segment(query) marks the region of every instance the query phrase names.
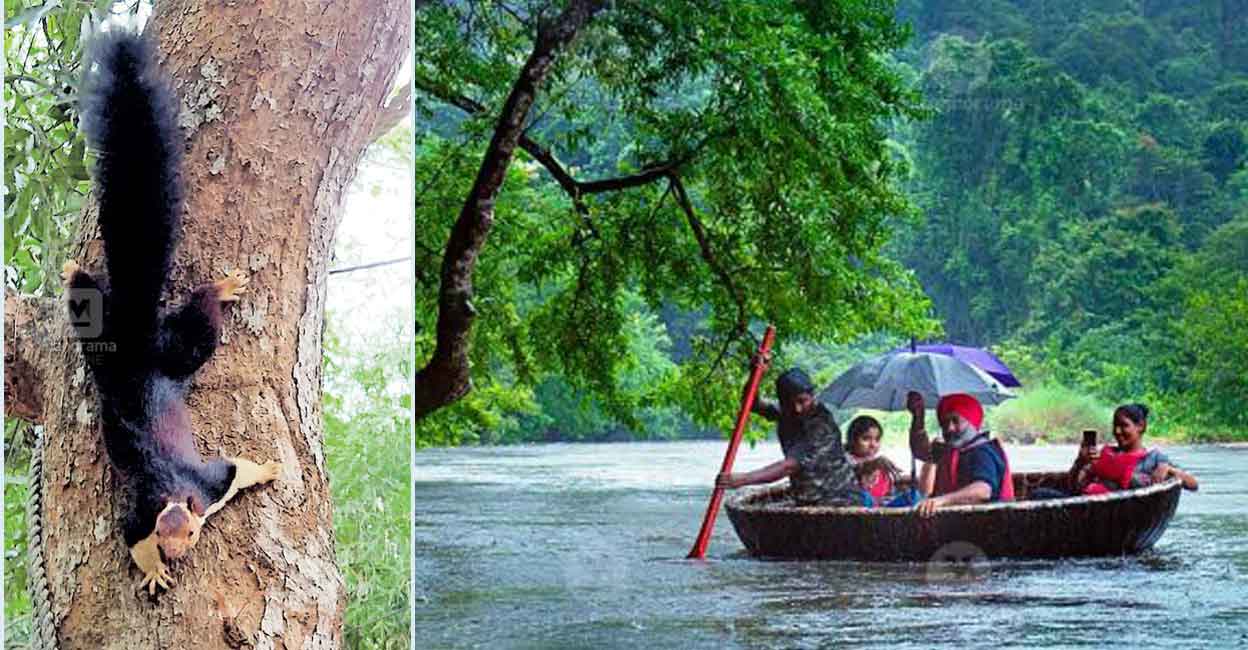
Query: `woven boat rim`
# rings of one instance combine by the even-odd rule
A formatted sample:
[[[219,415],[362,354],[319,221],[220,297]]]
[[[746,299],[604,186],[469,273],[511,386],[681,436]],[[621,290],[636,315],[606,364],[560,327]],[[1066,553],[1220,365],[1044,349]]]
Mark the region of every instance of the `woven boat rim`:
[[[1001,502],[982,504],[946,506],[936,511],[935,515],[989,512],[1058,509],[1086,503],[1106,503],[1132,500],[1181,488],[1181,481],[1175,477],[1160,483],[1144,487],[1089,496],[1085,495],[1048,500]],[[727,500],[725,507],[746,513],[781,512],[797,515],[863,515],[872,517],[913,516],[914,507],[888,507],[870,508],[859,506],[816,506],[760,505],[752,502],[788,490],[783,486],[773,486],[767,488],[753,489],[739,495],[734,495]],[[1051,472],[1036,472],[1028,474],[1051,474]]]

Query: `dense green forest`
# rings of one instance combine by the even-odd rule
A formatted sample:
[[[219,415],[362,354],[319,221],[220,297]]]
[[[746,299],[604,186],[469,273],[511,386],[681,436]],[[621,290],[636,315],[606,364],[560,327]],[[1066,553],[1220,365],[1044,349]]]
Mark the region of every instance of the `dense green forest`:
[[[1248,207],[1248,1],[917,1],[825,4],[819,12],[804,5],[741,3],[720,15],[696,1],[655,2],[642,22],[616,11],[583,35],[539,97],[529,134],[584,180],[620,176],[708,141],[727,143],[693,163],[685,178],[708,237],[733,264],[757,336],[763,320],[780,323],[779,364],[802,363],[825,381],[852,362],[916,336],[992,347],[1020,374],[1029,390],[1000,414],[1016,430],[1056,428],[1055,438],[1075,433],[1077,423],[1102,424],[1113,402],[1144,400],[1154,406],[1160,431],[1196,439],[1244,436],[1248,427]],[[661,185],[573,201],[540,161],[524,151],[511,165],[479,273],[472,391],[465,399],[417,422],[417,445],[567,440],[650,439],[716,435],[729,416],[753,337],[719,348],[733,293],[716,282]],[[493,126],[490,108],[499,106],[531,41],[538,1],[490,11],[491,4],[428,9],[417,16],[417,363],[432,349],[440,255]],[[585,288],[598,308],[579,311],[575,300]],[[449,98],[458,92],[476,102],[475,113]]]
[[[1031,370],[1033,381],[1064,385],[1111,402],[1142,399],[1154,404],[1167,423],[1194,436],[1225,436],[1248,429],[1248,318],[1248,139],[1248,11],[1248,2],[992,2],[903,3],[900,13],[916,25],[916,38],[897,58],[910,70],[933,111],[932,119],[908,125],[901,137],[916,164],[908,189],[925,217],[920,227],[898,227],[891,249],[896,258],[917,271],[950,339],[1001,348]]]

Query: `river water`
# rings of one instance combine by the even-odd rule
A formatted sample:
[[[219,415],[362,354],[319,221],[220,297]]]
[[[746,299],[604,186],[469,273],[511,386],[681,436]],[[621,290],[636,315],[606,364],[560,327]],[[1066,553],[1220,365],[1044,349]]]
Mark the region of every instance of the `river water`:
[[[440,449],[415,454],[415,648],[812,648],[885,645],[920,648],[951,646],[1051,647],[1248,647],[1248,450],[1219,447],[1168,447],[1171,457],[1201,480],[1200,492],[1184,492],[1175,519],[1152,551],[1134,558],[1049,561],[991,561],[962,572],[924,563],[890,563],[760,561],[747,556],[722,509],[705,563],[684,560],[697,533],[726,444],[722,442],[559,444],[517,447]],[[1066,468],[1075,455],[1074,446],[1011,447],[1014,471]],[[781,458],[778,444],[766,442],[739,452],[736,470],[752,469]],[[899,465],[910,463],[905,449],[884,450]]]

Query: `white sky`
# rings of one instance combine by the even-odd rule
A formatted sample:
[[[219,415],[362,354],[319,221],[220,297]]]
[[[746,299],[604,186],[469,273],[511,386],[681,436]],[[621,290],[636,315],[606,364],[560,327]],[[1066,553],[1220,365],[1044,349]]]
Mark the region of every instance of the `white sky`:
[[[413,244],[412,187],[410,160],[401,166],[395,162],[380,163],[370,159],[362,163],[346,199],[344,216],[336,236],[331,270],[411,256]],[[387,319],[402,311],[405,322],[412,323],[411,306],[413,295],[412,261],[330,275],[327,308],[334,316],[342,334],[374,335],[385,329]]]
[[[414,230],[411,156],[410,152],[400,160],[389,156],[366,155],[347,194],[342,221],[336,234],[331,270],[412,256]],[[400,346],[410,352],[414,339],[413,297],[414,287],[412,260],[399,263],[329,275],[326,304],[327,320],[342,341],[344,349],[361,358],[384,349]],[[391,384],[389,392],[394,396],[410,390],[406,379]],[[410,68],[406,65],[399,78],[404,79]],[[411,127],[410,114],[403,124]],[[327,390],[347,388],[340,384]],[[346,395],[349,404],[356,396]]]

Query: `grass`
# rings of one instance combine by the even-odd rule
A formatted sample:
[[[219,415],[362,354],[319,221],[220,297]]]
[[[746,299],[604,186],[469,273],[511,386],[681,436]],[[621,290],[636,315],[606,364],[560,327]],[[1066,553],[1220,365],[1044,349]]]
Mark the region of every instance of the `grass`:
[[[5,426],[4,523],[5,530],[4,563],[4,592],[5,650],[16,650],[30,647],[32,627],[30,595],[26,587],[26,525],[25,514],[28,491],[29,449],[17,442],[31,426],[6,418]]]
[[[1099,430],[1101,440],[1108,440],[1114,405],[1082,392],[1058,385],[1045,385],[1021,391],[1019,397],[989,410],[986,417],[993,430],[1007,440],[1015,442],[1079,443],[1083,429]]]
[[[1000,405],[986,408],[985,424],[994,433],[1012,443],[1078,443],[1084,429],[1098,429],[1102,441],[1110,438],[1110,420],[1115,405],[1074,389],[1055,385],[1045,385],[1020,391],[1019,396]],[[891,412],[863,411],[877,418],[885,429],[885,445],[905,445],[910,421],[909,413]],[[1170,439],[1169,430],[1150,427],[1149,434],[1154,439]],[[929,411],[927,423],[929,434],[934,436],[939,433],[934,413]],[[842,427],[848,428],[848,418]]]
[[[410,342],[400,333],[382,340],[345,342],[338,334],[337,321],[328,317],[325,335],[325,373],[324,410],[326,454],[334,512],[337,558],[348,591],[344,630],[344,647],[354,650],[408,649],[411,641],[411,462]]]
[[[337,559],[347,585],[348,601],[344,631],[345,647],[364,650],[407,649],[410,643],[410,543],[411,535],[410,428],[406,417],[371,412],[357,414],[347,422],[327,413],[326,422],[327,460],[335,509],[334,524],[337,541]]]
[[[1089,393],[1064,386],[1049,384],[1021,391],[1020,397],[990,409],[986,417],[993,430],[1012,442],[1065,443],[1078,443],[1084,429],[1097,429],[1101,443],[1112,442],[1112,413],[1118,404],[1097,398]],[[1141,398],[1151,409],[1145,443],[1195,444],[1221,442],[1248,441],[1248,432],[1224,426],[1204,426],[1180,405],[1159,399]]]

